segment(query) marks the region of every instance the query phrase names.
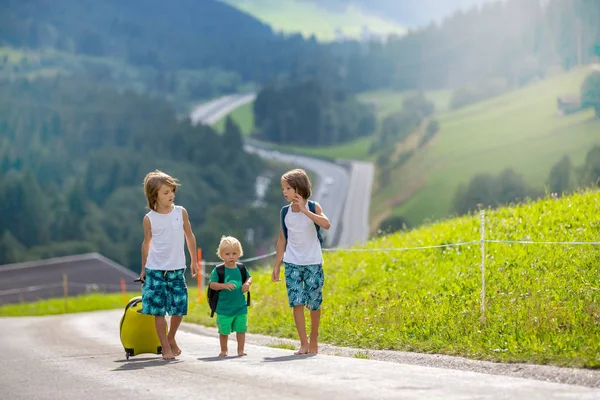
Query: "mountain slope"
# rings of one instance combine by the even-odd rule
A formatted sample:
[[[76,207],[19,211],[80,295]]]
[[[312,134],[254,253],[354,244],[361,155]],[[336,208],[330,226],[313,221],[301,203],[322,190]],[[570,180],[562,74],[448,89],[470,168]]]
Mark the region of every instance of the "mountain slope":
[[[270,27],[255,18],[228,5],[214,0],[181,0],[175,3],[165,2],[159,0],[133,1],[104,0],[100,2],[91,0],[62,0],[54,2],[42,0],[7,0],[0,15],[2,30],[0,45],[16,47],[40,48],[45,47],[91,56],[102,56],[123,59],[136,66],[152,67],[161,70],[218,68],[238,72],[244,80],[262,81],[277,73],[290,70],[297,60],[309,57],[320,50],[318,44],[293,38],[285,38],[274,33]]]
[[[547,79],[507,94],[466,107],[438,115],[440,130],[428,145],[416,151],[410,159],[391,171],[390,184],[374,193],[372,212],[374,225],[384,216],[390,214],[402,216],[415,225],[429,219],[435,220],[453,214],[452,203],[458,187],[469,182],[477,174],[488,173],[496,175],[508,167],[522,175],[528,185],[541,192],[553,165],[567,154],[577,167],[584,161],[587,151],[595,145],[600,145],[600,119],[595,118],[592,110],[568,116],[557,116],[556,97],[568,94],[578,94],[583,81],[590,70],[582,67]]]
[[[408,0],[251,0],[221,0],[251,14],[269,24],[276,30],[286,32],[300,32],[306,37],[314,35],[321,40],[330,40],[343,36],[359,38],[368,33],[375,34],[404,33],[407,28],[413,28],[425,26],[432,21],[439,21],[460,9],[464,9],[482,4],[488,0],[422,0],[418,1]]]
[[[360,38],[364,34],[376,35],[394,33],[402,34],[406,30],[401,24],[382,13],[371,11],[367,5],[351,2],[334,8],[329,4],[299,0],[256,0],[252,1],[238,0],[221,0],[253,15],[272,26],[274,30],[290,33],[300,33],[306,37],[314,35],[321,40],[330,40],[342,37]]]

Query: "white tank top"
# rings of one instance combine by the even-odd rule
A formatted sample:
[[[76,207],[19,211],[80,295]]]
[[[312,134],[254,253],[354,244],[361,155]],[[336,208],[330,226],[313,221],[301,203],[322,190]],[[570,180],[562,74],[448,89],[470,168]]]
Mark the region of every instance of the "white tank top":
[[[167,214],[162,214],[152,211],[146,214],[150,220],[152,239],[150,248],[146,264],[146,269],[159,270],[175,270],[185,268],[186,264],[184,249],[185,240],[183,226],[182,206],[174,206],[173,210]]]
[[[289,263],[300,265],[305,265],[322,264],[323,262],[321,245],[318,239],[315,226],[313,221],[301,212],[292,212],[291,206],[285,217],[285,223],[288,232],[287,243],[284,255],[283,261]]]

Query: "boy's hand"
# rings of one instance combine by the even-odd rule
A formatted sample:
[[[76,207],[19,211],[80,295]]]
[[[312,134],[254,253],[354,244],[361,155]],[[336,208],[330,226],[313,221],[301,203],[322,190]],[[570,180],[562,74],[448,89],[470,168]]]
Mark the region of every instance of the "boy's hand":
[[[145,269],[143,269],[140,274],[139,278],[143,284],[145,282],[146,274],[146,273]]]
[[[192,262],[190,266],[191,270],[191,274],[192,278],[195,278],[198,274],[199,266],[197,262],[196,263]]]
[[[250,285],[251,284],[245,283],[242,286],[242,293],[245,293],[249,291]]]
[[[279,282],[280,280],[280,267],[275,267],[273,268],[272,277],[272,282]]]
[[[307,208],[306,207],[306,201],[300,194],[296,193],[294,196],[293,202],[294,202],[298,205],[299,209],[299,211],[304,213],[308,212]]]
[[[235,289],[236,288],[235,284],[229,283],[225,284],[223,284],[223,289],[231,291]]]

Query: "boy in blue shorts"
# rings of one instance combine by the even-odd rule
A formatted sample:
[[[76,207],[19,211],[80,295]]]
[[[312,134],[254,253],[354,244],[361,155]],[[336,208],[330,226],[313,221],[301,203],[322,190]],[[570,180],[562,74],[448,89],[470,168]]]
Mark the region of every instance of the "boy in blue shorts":
[[[330,229],[330,222],[319,204],[308,199],[311,195],[311,183],[305,171],[301,169],[294,169],[284,174],[281,179],[281,185],[284,197],[289,204],[282,208],[280,218],[280,232],[276,247],[276,253],[272,276],[272,282],[280,282],[280,268],[282,261],[285,265],[285,278],[289,304],[293,309],[294,320],[300,340],[300,349],[294,354],[318,353],[318,339],[321,311],[322,293],[324,282],[321,229]],[[304,307],[310,310],[311,322],[310,343],[307,337],[304,314]]]
[[[184,275],[186,267],[184,245],[186,241],[191,258],[191,273],[194,278],[197,272],[196,242],[186,209],[174,204],[175,193],[179,185],[177,180],[161,171],[157,170],[148,174],[144,180],[144,191],[147,201],[147,207],[151,210],[143,218],[144,238],[142,246],[142,265],[140,277],[144,283],[142,291],[142,313],[155,316],[155,325],[161,343],[163,360],[171,360],[182,353],[174,337],[183,318],[187,314],[188,294]],[[170,326],[167,334],[166,314],[170,315]]]
[[[244,352],[245,338],[248,323],[247,318],[248,308],[244,293],[248,292],[252,283],[252,279],[248,270],[243,265],[238,263],[239,258],[243,255],[243,249],[238,239],[230,236],[222,236],[216,255],[225,263],[214,268],[210,277],[210,288],[219,292],[216,312],[221,351],[218,357],[226,357],[228,353],[228,337],[231,332],[236,332],[238,357],[248,355]],[[224,267],[224,278],[223,283],[219,283],[217,268]],[[247,279],[243,282],[242,271],[246,273]]]

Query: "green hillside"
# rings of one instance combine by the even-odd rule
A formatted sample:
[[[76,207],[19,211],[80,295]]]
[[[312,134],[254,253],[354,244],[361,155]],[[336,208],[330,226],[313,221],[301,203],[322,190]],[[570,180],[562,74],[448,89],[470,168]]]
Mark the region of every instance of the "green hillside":
[[[589,72],[589,68],[580,68],[547,79],[502,96],[470,106],[438,115],[441,130],[428,145],[415,153],[413,157],[392,172],[389,185],[373,194],[372,213],[375,220],[386,214],[402,215],[412,223],[417,224],[429,218],[434,219],[444,218],[451,213],[452,200],[459,185],[468,183],[474,175],[484,173],[498,174],[506,168],[511,168],[524,177],[528,184],[541,190],[552,166],[565,155],[569,155],[575,165],[580,165],[589,149],[600,142],[600,120],[595,118],[591,110],[568,116],[558,116],[555,99],[562,95],[578,95],[584,78]]]
[[[353,5],[337,12],[333,11],[315,3],[298,0],[256,0],[252,1],[238,0],[221,0],[250,14],[272,26],[274,30],[290,33],[300,33],[306,37],[314,35],[321,40],[327,41],[335,38],[336,29],[341,29],[346,36],[359,37],[364,26],[372,31],[380,33],[402,33],[406,30],[396,22],[379,17]]]
[[[372,349],[388,349],[457,355],[476,359],[561,365],[577,367],[600,367],[600,297],[599,284],[600,247],[596,246],[574,246],[486,243],[486,322],[480,323],[481,263],[480,245],[476,244],[467,246],[406,251],[343,252],[325,253],[326,279],[321,336],[324,343]],[[491,240],[573,241],[597,241],[600,236],[600,226],[596,216],[600,206],[600,191],[586,191],[560,200],[546,199],[530,204],[487,212],[486,237]],[[253,304],[250,310],[250,328],[251,332],[294,338],[296,334],[286,299],[285,285],[271,283],[268,269],[253,272],[254,287]],[[478,217],[467,216],[426,226],[407,233],[396,234],[369,242],[365,247],[373,249],[427,246],[476,241],[480,239],[480,221]],[[192,307],[188,319],[214,326],[214,319],[209,318],[206,305]]]

